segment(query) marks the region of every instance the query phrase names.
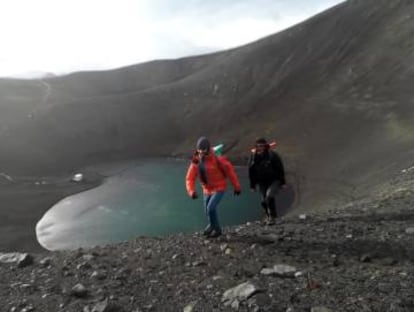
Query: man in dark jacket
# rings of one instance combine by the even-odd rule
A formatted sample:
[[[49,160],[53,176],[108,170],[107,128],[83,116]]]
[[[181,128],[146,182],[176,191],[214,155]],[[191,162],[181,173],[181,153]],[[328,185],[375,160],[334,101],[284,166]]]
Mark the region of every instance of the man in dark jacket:
[[[270,149],[270,146],[264,138],[256,139],[256,146],[250,157],[248,166],[249,170],[250,187],[252,191],[256,191],[257,184],[258,185],[262,196],[262,200],[261,204],[267,216],[267,224],[272,225],[277,215],[275,197],[280,188],[285,188],[286,186],[284,167],[281,159],[278,154]]]

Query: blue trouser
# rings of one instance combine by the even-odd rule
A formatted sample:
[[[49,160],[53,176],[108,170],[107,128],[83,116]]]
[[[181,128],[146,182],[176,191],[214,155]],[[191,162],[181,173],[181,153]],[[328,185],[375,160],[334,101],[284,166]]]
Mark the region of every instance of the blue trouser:
[[[221,232],[221,229],[219,223],[216,209],[219,203],[223,197],[225,192],[221,191],[222,192],[216,192],[210,195],[204,194],[204,204],[206,215],[208,219],[209,224],[208,226],[213,230],[217,232]]]

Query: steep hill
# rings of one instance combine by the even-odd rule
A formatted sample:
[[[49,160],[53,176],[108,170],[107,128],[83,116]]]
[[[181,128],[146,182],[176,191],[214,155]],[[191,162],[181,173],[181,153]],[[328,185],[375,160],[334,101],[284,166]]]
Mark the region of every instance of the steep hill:
[[[184,156],[190,152],[196,138],[202,134],[233,147],[228,155],[239,158],[247,156],[248,149],[256,137],[262,135],[279,140],[279,150],[286,162],[292,183],[296,186],[302,206],[318,206],[362,196],[371,188],[379,185],[392,174],[412,164],[414,157],[414,90],[414,2],[407,0],[350,0],[285,31],[239,48],[209,55],[173,60],[158,61],[110,71],[77,73],[62,77],[32,81],[0,80],[0,162],[5,171],[13,173],[39,173],[63,171],[95,162],[123,158],[149,156]]]

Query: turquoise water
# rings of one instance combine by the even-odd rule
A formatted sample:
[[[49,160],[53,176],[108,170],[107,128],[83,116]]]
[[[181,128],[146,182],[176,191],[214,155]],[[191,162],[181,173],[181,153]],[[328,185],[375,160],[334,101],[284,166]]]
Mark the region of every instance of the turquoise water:
[[[107,179],[103,185],[91,190],[65,198],[50,209],[37,224],[36,231],[38,239],[41,245],[50,250],[67,249],[92,246],[128,240],[141,235],[152,236],[183,232],[191,232],[200,230],[207,224],[201,198],[194,200],[190,199],[186,194],[184,181],[188,163],[175,161],[146,161],[137,163],[132,167]],[[229,184],[228,191],[218,208],[219,218],[222,225],[234,225],[261,218],[262,212],[259,204],[260,199],[258,194],[249,192],[248,184],[247,171],[246,167],[235,167],[242,186],[243,194],[239,197],[233,196],[232,189]],[[200,195],[201,190],[197,188]]]

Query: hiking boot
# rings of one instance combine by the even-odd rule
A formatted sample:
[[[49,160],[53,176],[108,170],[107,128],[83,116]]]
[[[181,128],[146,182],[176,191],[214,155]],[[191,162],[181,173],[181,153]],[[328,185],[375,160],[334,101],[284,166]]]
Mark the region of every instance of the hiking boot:
[[[222,232],[221,231],[217,231],[215,230],[211,232],[208,236],[210,238],[216,238],[222,235]]]
[[[263,225],[267,225],[269,220],[269,216],[266,215],[265,218],[264,216],[261,222]]]
[[[270,226],[275,224],[275,218],[273,217],[269,217],[267,222],[267,226],[268,224]]]
[[[212,232],[213,230],[209,224],[204,230],[203,233],[204,236],[209,236]]]

